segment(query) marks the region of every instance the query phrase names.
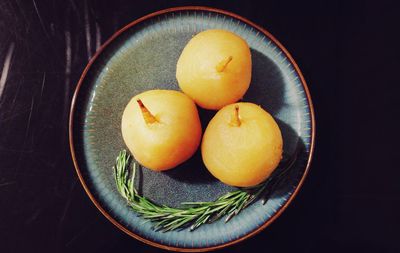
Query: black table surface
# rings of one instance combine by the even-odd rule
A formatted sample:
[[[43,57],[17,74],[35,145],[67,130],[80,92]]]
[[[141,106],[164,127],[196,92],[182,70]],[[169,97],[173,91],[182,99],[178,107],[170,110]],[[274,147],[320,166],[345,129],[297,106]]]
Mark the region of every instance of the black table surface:
[[[277,37],[291,53],[300,66],[308,83],[316,110],[317,130],[316,149],[310,173],[301,191],[283,215],[264,231],[249,239],[221,251],[228,252],[262,249],[272,252],[399,252],[400,220],[400,174],[397,162],[398,156],[400,110],[398,94],[400,82],[399,45],[399,9],[395,2],[353,1],[268,1],[262,5],[245,1],[112,1],[0,0],[0,252],[158,252],[162,251],[131,238],[112,225],[92,204],[79,182],[70,157],[68,138],[68,115],[72,96],[78,80],[88,60],[105,40],[126,24],[148,13],[170,7],[188,5],[204,5],[228,10],[243,16],[264,27]]]

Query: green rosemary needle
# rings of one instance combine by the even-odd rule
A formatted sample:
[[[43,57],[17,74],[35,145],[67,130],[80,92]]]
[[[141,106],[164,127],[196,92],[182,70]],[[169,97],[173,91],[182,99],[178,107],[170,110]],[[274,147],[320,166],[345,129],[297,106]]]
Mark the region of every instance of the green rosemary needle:
[[[121,150],[117,158],[114,168],[115,182],[118,190],[122,197],[126,200],[128,205],[140,216],[153,222],[155,230],[165,232],[180,229],[187,227],[192,231],[206,223],[211,223],[221,218],[226,215],[225,222],[227,222],[260,197],[266,191],[269,196],[273,189],[266,190],[268,186],[276,186],[287,172],[293,163],[293,162],[275,177],[271,177],[263,183],[254,187],[248,188],[242,188],[225,194],[213,201],[207,202],[187,202],[181,203],[181,208],[175,208],[164,205],[159,205],[139,194],[134,185],[136,171],[139,165],[135,160],[130,171],[131,156],[125,150]],[[264,198],[263,204],[266,202]]]

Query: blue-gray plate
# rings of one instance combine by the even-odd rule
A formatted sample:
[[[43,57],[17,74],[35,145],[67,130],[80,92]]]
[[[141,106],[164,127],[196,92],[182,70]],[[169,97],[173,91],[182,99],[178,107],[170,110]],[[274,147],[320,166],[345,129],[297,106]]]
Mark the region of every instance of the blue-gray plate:
[[[99,210],[116,226],[133,237],[149,244],[166,249],[184,251],[204,251],[219,248],[233,244],[251,236],[268,226],[289,204],[299,189],[308,171],[314,144],[314,115],[310,96],[304,79],[297,65],[284,47],[270,34],[264,29],[241,17],[229,12],[203,7],[181,7],[161,11],[148,15],[131,23],[112,36],[101,48],[91,60],[84,71],[76,89],[72,103],[70,118],[70,143],[73,160],[80,180],[90,198]],[[232,31],[246,40],[252,50],[253,68],[251,85],[243,100],[259,104],[274,116],[282,131],[284,142],[284,153],[288,158],[297,153],[295,163],[287,177],[275,188],[266,204],[257,201],[227,223],[222,219],[214,223],[204,225],[192,232],[187,229],[163,233],[154,231],[151,222],[147,222],[130,209],[115,187],[112,167],[119,150],[126,148],[121,135],[120,126],[122,113],[130,98],[141,92],[151,89],[179,89],[175,76],[176,63],[182,50],[191,37],[205,29],[224,29]],[[141,170],[139,187],[143,195],[158,203],[179,207],[180,202],[213,200],[232,189],[212,177],[204,166],[199,151],[191,159],[175,169],[161,173],[153,172],[147,169]],[[215,111],[199,110],[204,129]]]

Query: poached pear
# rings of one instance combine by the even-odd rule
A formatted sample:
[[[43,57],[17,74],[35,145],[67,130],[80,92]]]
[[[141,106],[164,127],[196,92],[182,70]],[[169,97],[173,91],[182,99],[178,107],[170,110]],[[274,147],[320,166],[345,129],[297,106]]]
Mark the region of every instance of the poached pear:
[[[204,133],[201,149],[203,161],[210,173],[225,184],[241,187],[247,187],[254,186],[262,182],[271,175],[280,162],[282,155],[283,142],[281,132],[278,125],[270,114],[256,104],[243,102],[229,105],[219,110],[209,123]]]
[[[202,131],[198,112],[195,103],[187,96],[181,92],[170,90],[150,90],[139,94],[132,98],[126,107],[123,113],[121,126],[123,139],[136,160],[145,167],[157,171],[167,170],[175,167],[190,158],[195,152],[200,144]]]
[[[242,98],[248,89],[251,79],[251,72],[252,66],[251,55],[249,47],[245,40],[230,31],[222,30],[206,30],[193,37],[184,48],[177,63],[176,77],[178,81],[179,87],[201,107],[207,109],[218,110],[224,106],[235,102]]]

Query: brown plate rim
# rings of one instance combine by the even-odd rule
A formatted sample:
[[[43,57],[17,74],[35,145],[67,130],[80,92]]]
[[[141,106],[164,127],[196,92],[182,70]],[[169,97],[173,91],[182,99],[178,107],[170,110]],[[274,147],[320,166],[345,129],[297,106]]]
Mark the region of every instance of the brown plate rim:
[[[309,171],[314,151],[315,143],[315,118],[313,105],[308,87],[303,75],[294,59],[283,45],[271,34],[265,29],[243,17],[231,12],[215,8],[202,6],[183,6],[164,9],[151,13],[133,21],[122,28],[112,35],[99,49],[93,56],[85,68],[77,84],[71,103],[69,119],[69,136],[70,150],[74,166],[79,179],[85,191],[98,210],[112,223],[121,230],[130,236],[149,245],[163,249],[172,251],[185,252],[203,252],[223,248],[235,244],[255,235],[260,232],[272,223],[276,219],[277,219],[293,200],[299,191]],[[188,248],[174,247],[160,244],[144,238],[132,232],[117,221],[106,211],[102,207],[90,191],[84,180],[76,158],[73,137],[73,118],[76,108],[76,102],[79,91],[87,72],[98,57],[111,42],[126,30],[152,17],[172,12],[181,11],[192,11],[192,10],[213,12],[229,16],[239,20],[257,29],[275,43],[283,52],[294,67],[300,78],[301,83],[305,91],[310,110],[311,120],[311,141],[310,150],[307,163],[306,168],[300,180],[293,193],[274,215],[261,226],[249,233],[235,240],[216,246],[200,248]]]

